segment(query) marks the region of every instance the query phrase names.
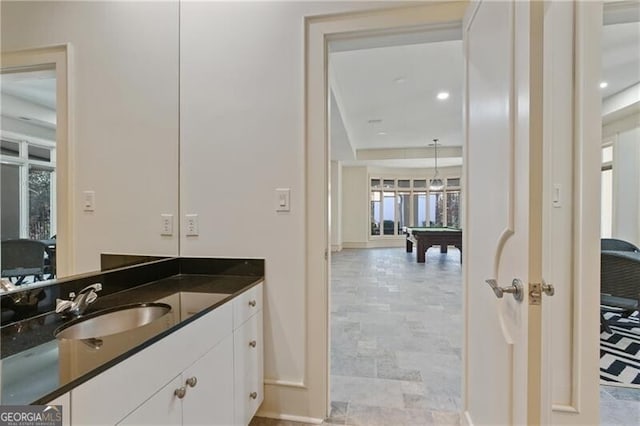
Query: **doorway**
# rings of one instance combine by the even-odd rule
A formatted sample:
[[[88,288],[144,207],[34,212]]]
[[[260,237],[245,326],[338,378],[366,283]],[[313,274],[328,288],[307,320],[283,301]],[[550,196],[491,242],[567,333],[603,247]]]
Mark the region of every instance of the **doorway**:
[[[329,129],[331,153],[331,240],[332,246],[330,296],[331,410],[329,422],[364,424],[459,424],[462,405],[462,274],[460,250],[452,245],[427,249],[425,262],[419,262],[418,245],[407,248],[407,230],[428,227],[438,229],[461,229],[461,218],[463,55],[461,25],[453,24],[419,32],[339,40],[329,42]],[[433,185],[436,178],[442,179],[442,186]]]

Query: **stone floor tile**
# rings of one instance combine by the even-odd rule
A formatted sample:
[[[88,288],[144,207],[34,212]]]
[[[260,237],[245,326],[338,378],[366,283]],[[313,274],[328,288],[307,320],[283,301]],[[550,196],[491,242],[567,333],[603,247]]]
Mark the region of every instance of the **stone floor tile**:
[[[463,337],[462,276],[458,250],[452,249],[444,256],[436,248],[427,251],[427,264],[417,264],[414,253],[406,253],[404,248],[379,249],[348,249],[332,254],[331,310],[332,354],[332,399],[348,407],[346,416],[335,415],[339,425],[345,419],[348,424],[412,424],[459,424],[460,418],[457,412],[461,407],[462,341]],[[601,386],[601,419],[603,424],[638,424],[640,409],[640,389]],[[284,426],[284,423],[266,423],[258,426]],[[370,375],[373,369],[377,373],[370,377],[357,377]],[[412,381],[392,379],[417,379]]]
[[[385,407],[351,404],[349,410],[349,414],[347,420],[347,424],[357,426],[404,426],[429,425],[433,424],[433,418],[430,412],[426,410],[411,410]]]

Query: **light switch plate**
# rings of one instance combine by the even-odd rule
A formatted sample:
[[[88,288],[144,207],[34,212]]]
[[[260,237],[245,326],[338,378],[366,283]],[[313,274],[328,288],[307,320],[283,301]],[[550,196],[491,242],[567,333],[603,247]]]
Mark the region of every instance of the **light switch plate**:
[[[171,214],[161,214],[161,235],[164,236],[172,236],[173,234],[173,215]]]
[[[86,212],[91,212],[95,211],[95,191],[87,190],[89,191],[83,191],[83,210]]]
[[[559,184],[554,184],[553,187],[552,202],[552,206],[556,208],[558,208],[562,206],[562,200],[561,185]]]
[[[290,188],[276,188],[275,193],[276,212],[286,212],[290,211]]]
[[[199,234],[199,230],[198,215],[196,214],[186,214],[185,219],[186,217],[186,236],[198,236]]]

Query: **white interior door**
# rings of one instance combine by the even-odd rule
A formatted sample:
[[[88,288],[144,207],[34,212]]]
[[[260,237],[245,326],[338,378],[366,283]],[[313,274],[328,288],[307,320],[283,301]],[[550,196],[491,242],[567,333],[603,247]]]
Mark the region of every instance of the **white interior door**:
[[[464,420],[470,424],[536,424],[540,422],[540,308],[529,304],[528,283],[541,283],[541,242],[542,148],[541,25],[543,9],[542,2],[486,1],[470,5],[464,24],[466,97],[465,104],[466,137],[464,166],[466,191],[465,255],[465,298],[466,310],[464,408]],[[512,293],[505,292],[501,297],[485,281],[494,279],[496,285],[508,291],[514,290],[513,280],[520,280],[522,287],[521,299],[517,301]]]

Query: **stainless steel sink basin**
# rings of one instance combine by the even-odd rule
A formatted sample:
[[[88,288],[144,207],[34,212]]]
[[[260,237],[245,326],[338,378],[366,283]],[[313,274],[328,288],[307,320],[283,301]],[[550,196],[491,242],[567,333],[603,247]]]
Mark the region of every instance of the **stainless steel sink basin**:
[[[62,326],[55,330],[54,335],[59,339],[88,339],[102,337],[122,332],[146,325],[162,317],[171,311],[171,306],[164,303],[140,303],[138,304],[126,305],[99,311],[76,319]]]

